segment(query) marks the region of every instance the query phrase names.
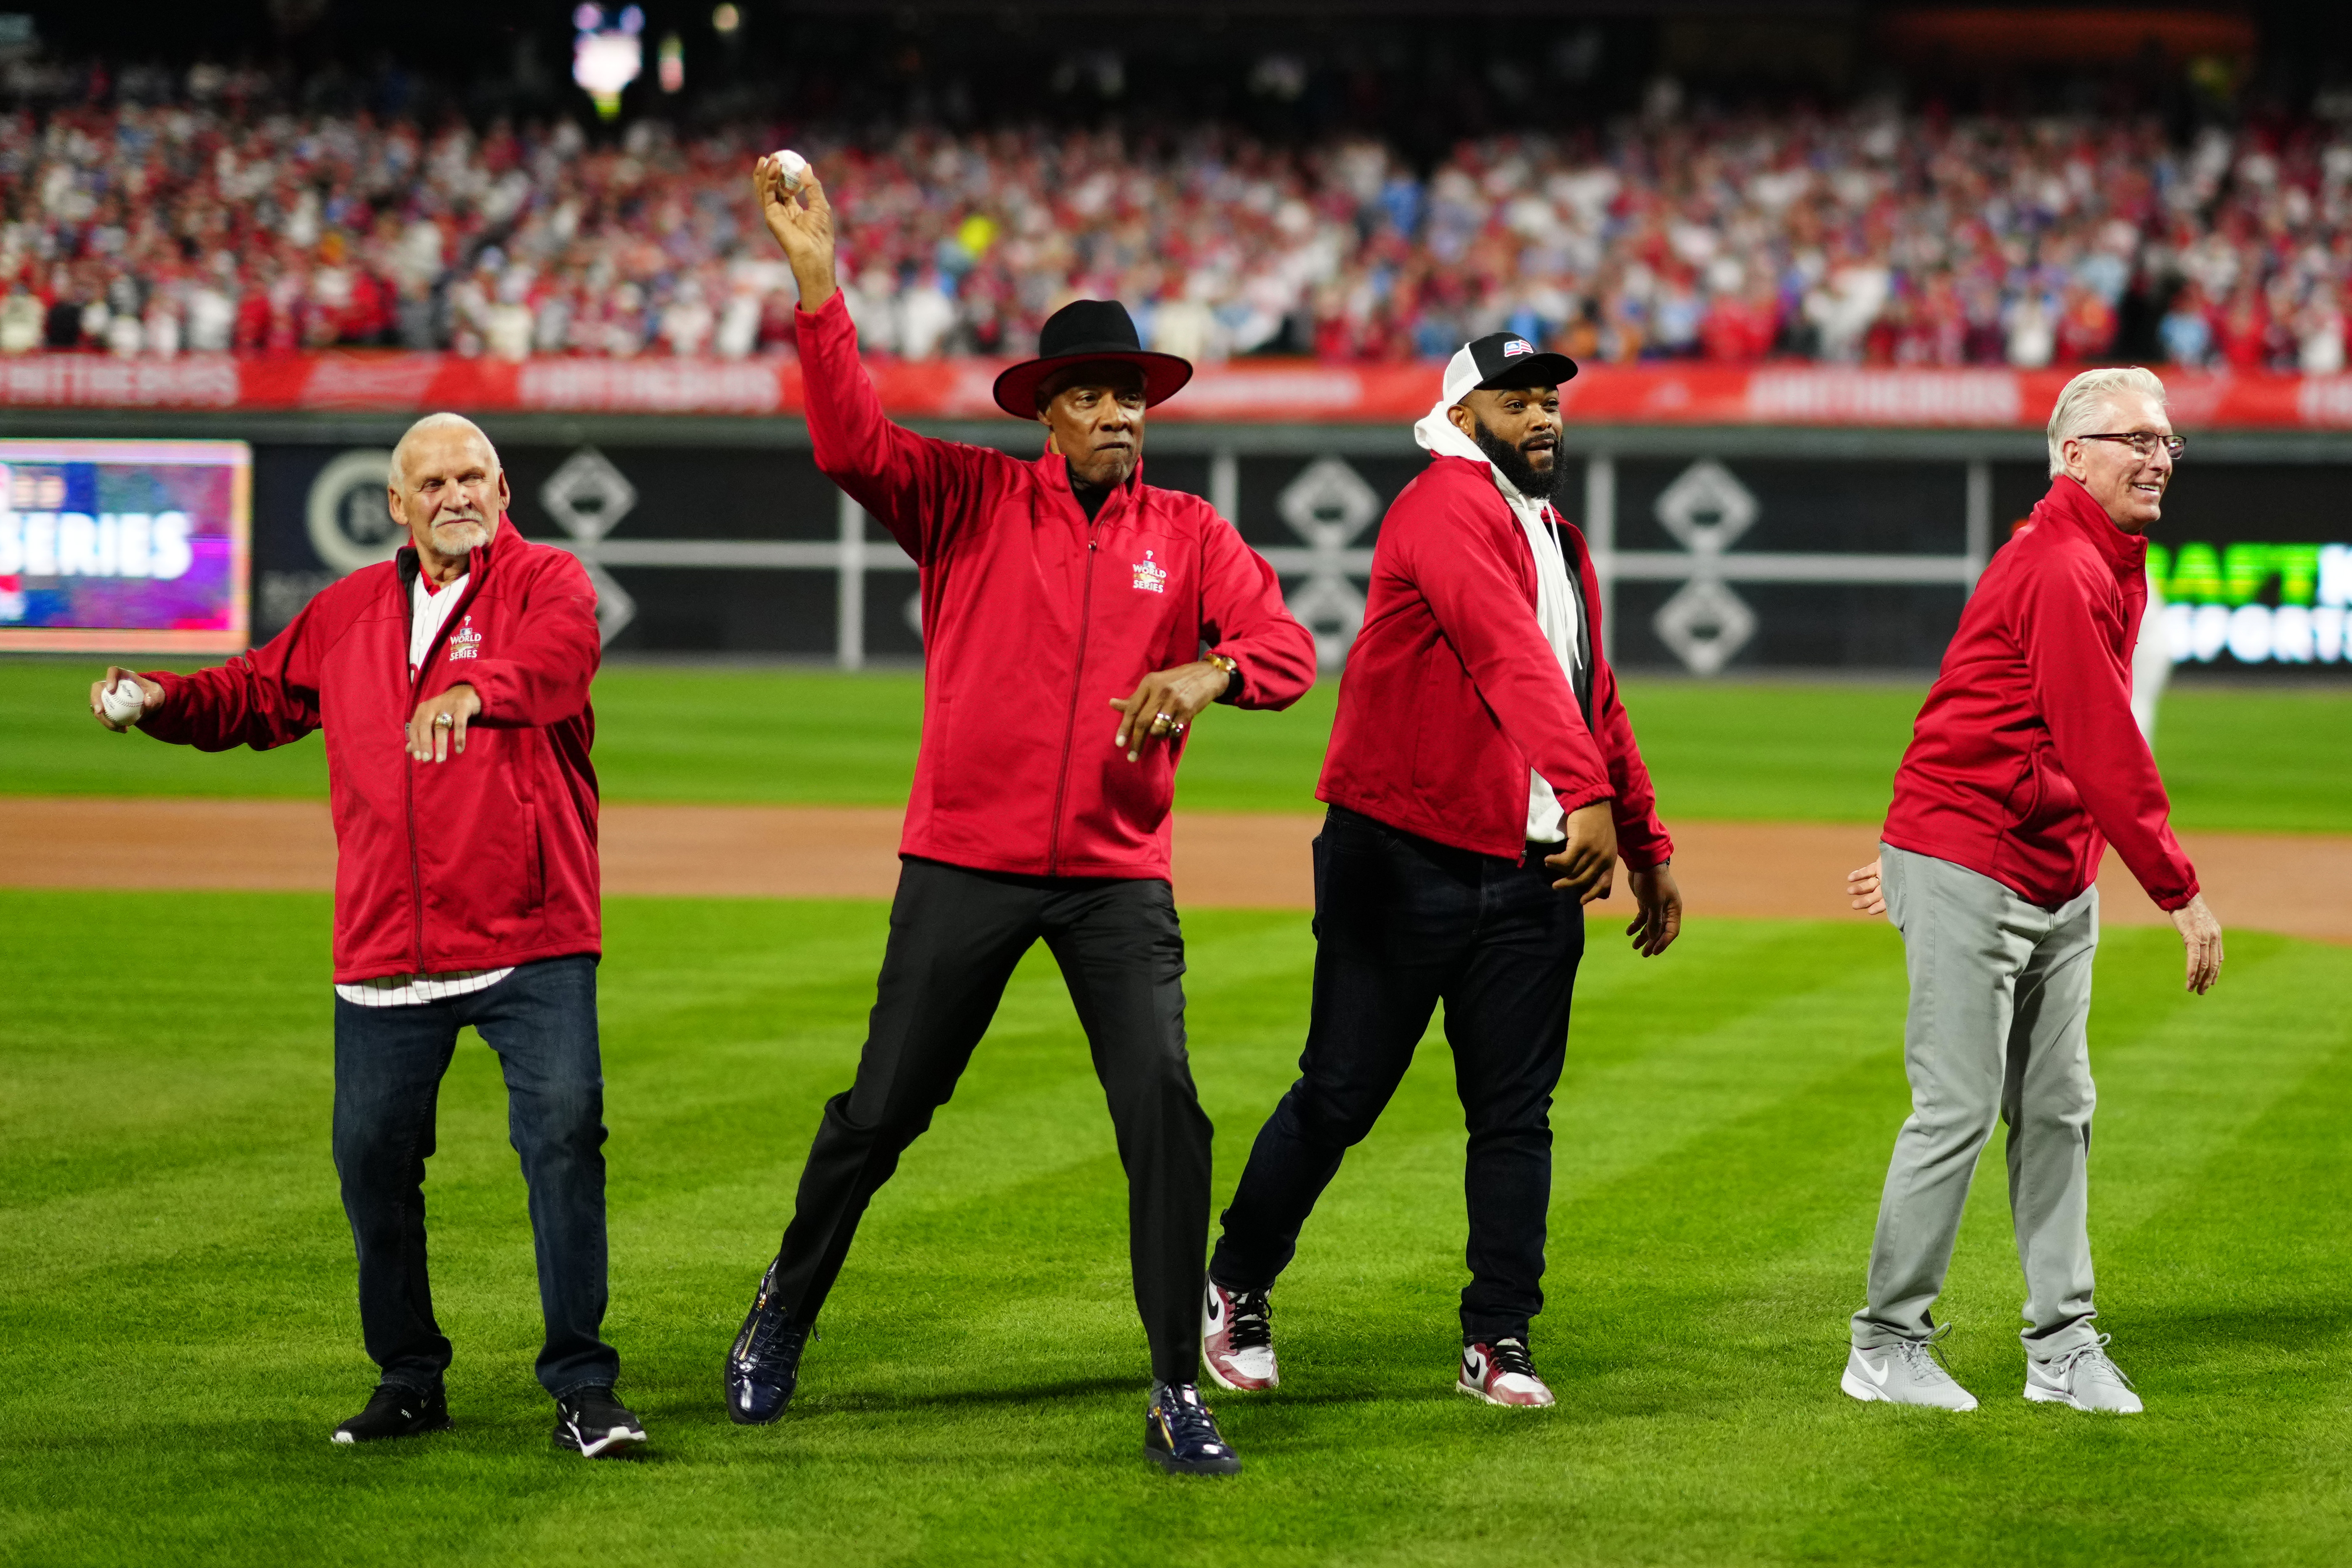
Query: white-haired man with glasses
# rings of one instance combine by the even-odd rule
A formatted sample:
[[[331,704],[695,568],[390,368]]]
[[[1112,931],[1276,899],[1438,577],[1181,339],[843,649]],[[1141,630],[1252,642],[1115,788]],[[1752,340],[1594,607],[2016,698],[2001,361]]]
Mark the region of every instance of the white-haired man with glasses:
[[[2016,1244],[2027,1285],[2024,1397],[2088,1410],[2135,1414],[2143,1406],[2096,1331],[2087,1228],[2087,1155],[2095,1096],[2085,1037],[2098,921],[2097,869],[2109,842],[2153,900],[2171,914],[2186,945],[2186,986],[2200,995],[2216,982],[2222,959],[2221,931],[2168,824],[2168,800],[2132,710],[2132,660],[2146,603],[2146,540],[2185,444],[2170,428],[2162,383],[2147,369],[2089,370],[2065,386],[2048,425],[2051,490],[1981,574],[1899,766],[1879,859],[1849,877],[1854,908],[1887,914],[1905,938],[1909,990],[1905,1057],[1914,1108],[1896,1138],[1870,1257],[1866,1303],[1853,1317],[1843,1389],[1854,1398],[1969,1411],[1978,1403],[1939,1363],[1932,1307],[1942,1289],[1976,1161],[1998,1118],[2008,1125],[2007,1161]]]

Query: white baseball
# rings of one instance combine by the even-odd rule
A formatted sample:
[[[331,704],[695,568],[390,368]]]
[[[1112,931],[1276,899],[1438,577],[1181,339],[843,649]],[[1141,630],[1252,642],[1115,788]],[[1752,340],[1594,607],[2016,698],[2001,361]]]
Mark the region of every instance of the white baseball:
[[[126,678],[116,685],[103,689],[100,695],[101,705],[107,718],[111,721],[122,724],[131,723],[143,715],[144,704],[143,689],[136,679]]]
[[[784,187],[788,192],[796,192],[802,185],[802,176],[809,166],[807,160],[796,152],[788,149],[779,151],[772,154],[782,172]]]

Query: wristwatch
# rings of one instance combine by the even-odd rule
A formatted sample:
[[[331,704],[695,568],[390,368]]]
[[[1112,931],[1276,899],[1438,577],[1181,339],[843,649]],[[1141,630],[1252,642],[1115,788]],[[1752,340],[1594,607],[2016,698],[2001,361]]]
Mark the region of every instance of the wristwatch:
[[[1230,657],[1213,651],[1206,656],[1205,661],[1224,672],[1228,678],[1225,689],[1214,700],[1228,700],[1241,689],[1238,662]]]

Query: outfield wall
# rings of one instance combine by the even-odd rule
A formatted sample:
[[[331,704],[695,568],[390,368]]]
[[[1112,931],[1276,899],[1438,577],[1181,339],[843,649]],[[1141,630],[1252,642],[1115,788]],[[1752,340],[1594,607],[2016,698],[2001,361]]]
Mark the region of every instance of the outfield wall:
[[[1588,530],[1605,588],[1611,651],[1624,668],[1713,675],[1756,668],[1927,671],[1935,666],[1981,566],[2046,487],[2042,437],[2026,429],[1570,424],[1561,510]],[[615,651],[783,655],[858,665],[918,657],[912,563],[814,468],[804,426],[789,417],[483,414],[508,466],[521,531],[575,550],[597,577],[609,646]],[[2352,579],[2352,432],[2196,432],[2155,539],[2178,656],[2188,666],[2352,680],[2342,627]],[[1381,511],[1423,462],[1403,424],[1192,423],[1155,425],[1147,449],[1150,479],[1207,496],[1272,563],[1334,668],[1356,628]],[[43,410],[9,414],[8,437],[236,437],[253,445],[251,614],[256,639],[274,634],[318,588],[395,543],[382,503],[384,461],[406,413]],[[1032,428],[998,420],[912,422],[941,436],[1033,452]]]

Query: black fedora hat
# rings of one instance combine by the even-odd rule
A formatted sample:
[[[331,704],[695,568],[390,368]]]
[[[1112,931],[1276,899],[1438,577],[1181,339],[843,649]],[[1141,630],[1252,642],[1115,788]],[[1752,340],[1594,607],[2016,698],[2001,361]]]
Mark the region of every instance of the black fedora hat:
[[[1068,304],[1047,319],[1039,333],[1039,357],[1011,366],[993,384],[994,401],[1005,413],[1024,421],[1036,418],[1035,391],[1050,374],[1066,366],[1087,362],[1111,361],[1136,365],[1144,374],[1146,406],[1157,405],[1184,387],[1193,374],[1192,363],[1175,355],[1144,351],[1130,315],[1119,301],[1082,300]]]

